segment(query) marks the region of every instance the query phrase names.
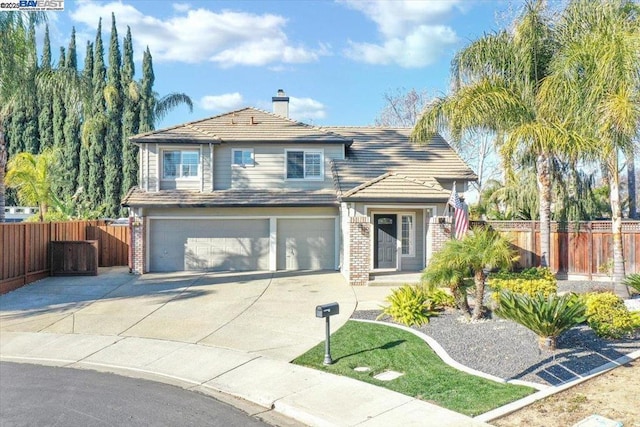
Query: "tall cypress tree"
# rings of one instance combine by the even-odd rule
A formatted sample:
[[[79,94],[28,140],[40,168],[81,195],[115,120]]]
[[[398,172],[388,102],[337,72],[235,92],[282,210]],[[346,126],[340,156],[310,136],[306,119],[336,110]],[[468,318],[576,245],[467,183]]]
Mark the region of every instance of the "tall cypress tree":
[[[25,130],[27,118],[26,113],[26,107],[21,103],[15,107],[10,118],[10,122],[6,123],[7,135],[8,153],[10,158],[16,154],[25,151],[25,143],[23,138]]]
[[[72,31],[70,40],[67,51],[65,62],[64,66],[69,69],[77,71],[77,59],[76,36],[76,32],[75,27],[72,27]]]
[[[153,91],[153,86],[155,78],[153,70],[152,58],[148,45],[143,55],[143,72],[141,84],[140,105],[140,110],[139,131],[142,133],[154,130],[155,98]]]
[[[109,50],[109,65],[107,73],[107,121],[105,147],[105,191],[106,215],[110,217],[117,217],[120,213],[120,205],[122,174],[122,130],[123,96],[121,81],[121,55],[116,25],[115,16],[112,12],[112,19],[111,36]]]
[[[53,114],[53,145],[57,148],[61,149],[65,146],[64,135],[64,125],[66,117],[66,114],[64,102],[64,94],[62,90],[56,90],[53,94],[52,112]],[[65,60],[65,51],[64,47],[60,47],[60,55],[58,63],[60,68],[64,68]]]
[[[62,163],[63,175],[64,173],[63,192],[66,195],[73,195],[79,186],[78,177],[81,169],[80,162],[81,143],[80,136],[80,112],[78,103],[73,100],[66,100],[64,104],[66,115],[63,128],[64,136],[64,144],[62,151],[64,154]],[[77,58],[75,28],[73,28],[67,51],[64,65],[67,72],[77,73]],[[92,54],[89,61],[92,65]],[[92,66],[91,64],[90,68],[92,74]],[[87,166],[85,162],[85,171]]]
[[[35,35],[35,21],[31,19],[28,36],[29,44],[28,61],[29,65],[25,72],[29,74],[28,83],[25,88],[26,94],[24,105],[25,119],[22,137],[25,151],[27,151],[35,154],[39,153],[40,144],[39,144],[38,121],[38,97],[35,77],[38,69],[36,44]]]
[[[123,197],[128,192],[130,188],[138,184],[138,147],[128,140],[129,137],[138,133],[139,127],[139,112],[137,92],[134,80],[135,74],[135,67],[133,57],[133,48],[130,28],[127,26],[127,33],[124,40],[123,47],[123,60],[121,76],[123,97],[122,143],[123,163],[123,170],[122,193]]]
[[[39,111],[38,118],[38,131],[40,139],[39,144],[41,149],[53,146],[54,142],[53,104],[54,100],[53,91],[48,87],[38,89],[38,98],[37,102]],[[51,47],[50,45],[49,28],[46,24],[44,37],[43,50],[41,60],[40,69],[46,72],[52,69]]]
[[[104,95],[106,72],[104,61],[104,51],[101,33],[101,19],[100,19],[94,44],[92,85],[91,116],[84,124],[87,128],[87,132],[89,135],[89,171],[88,198],[94,207],[102,206],[105,201],[104,190],[104,180],[105,176],[104,167],[106,124],[106,116]]]
[[[87,131],[83,130],[82,142],[80,145],[80,153],[78,174],[77,181],[78,188],[82,187],[83,191],[81,198],[83,200],[90,200],[89,187],[89,176],[90,172],[89,159],[89,150],[90,138]],[[82,83],[85,87],[87,93],[91,94],[84,99],[82,105],[82,111],[80,112],[85,119],[89,119],[91,112],[91,106],[90,104],[93,91],[92,83],[94,62],[93,59],[93,44],[87,40],[85,59],[82,75]]]
[[[53,125],[52,129],[53,137],[53,146],[57,149],[58,161],[60,165],[64,166],[65,161],[64,154],[65,141],[64,140],[64,125],[66,118],[66,114],[63,89],[59,89],[52,92],[53,101],[52,104]],[[64,198],[66,194],[66,183],[61,179],[57,179],[52,190],[60,197]],[[60,47],[60,56],[58,62],[58,70],[64,69],[65,57],[65,51],[64,47]]]

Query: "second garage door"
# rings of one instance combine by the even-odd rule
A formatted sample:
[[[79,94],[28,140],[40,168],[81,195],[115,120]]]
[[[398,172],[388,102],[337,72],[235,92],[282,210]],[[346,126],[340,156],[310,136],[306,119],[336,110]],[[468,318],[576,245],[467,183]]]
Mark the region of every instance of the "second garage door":
[[[279,219],[277,223],[277,270],[335,270],[335,222],[333,218],[315,219]]]
[[[150,227],[150,262],[149,271],[166,271],[203,270],[222,271],[235,270],[239,271],[268,270],[269,266],[269,221],[265,219],[152,219]]]

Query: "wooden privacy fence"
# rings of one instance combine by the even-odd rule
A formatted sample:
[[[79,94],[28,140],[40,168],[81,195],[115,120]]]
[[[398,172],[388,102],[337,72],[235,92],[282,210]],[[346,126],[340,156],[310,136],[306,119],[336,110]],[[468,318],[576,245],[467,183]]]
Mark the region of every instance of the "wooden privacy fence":
[[[557,273],[559,277],[574,276],[580,276],[590,279],[597,277],[607,277],[613,258],[613,241],[611,229],[611,221],[590,221],[577,223],[561,224],[552,222],[551,231],[551,253],[549,257],[549,262],[551,270]],[[540,261],[540,229],[538,221],[474,221],[471,225],[488,224],[497,231],[505,234],[518,250],[520,257],[518,263],[521,268],[538,266]],[[640,221],[624,221],[622,230],[623,252],[626,274],[640,272]]]
[[[0,294],[4,293],[47,276],[51,275],[50,254],[50,241],[71,241],[98,240],[99,260],[99,267],[128,266],[128,249],[130,241],[129,226],[107,226],[105,221],[70,221],[68,222],[36,223],[0,223]]]

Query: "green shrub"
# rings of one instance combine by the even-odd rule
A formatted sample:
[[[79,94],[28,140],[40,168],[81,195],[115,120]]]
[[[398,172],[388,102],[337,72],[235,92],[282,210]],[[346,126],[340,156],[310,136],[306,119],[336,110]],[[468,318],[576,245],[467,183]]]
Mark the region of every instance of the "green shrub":
[[[639,329],[640,327],[640,311],[639,311],[630,312],[630,313],[632,320],[632,322],[634,329]]]
[[[627,286],[632,288],[639,293],[640,293],[640,274],[631,274],[627,275],[623,283]]]
[[[582,300],[575,294],[567,294],[560,296],[553,294],[545,296],[540,292],[532,296],[503,290],[496,294],[499,305],[494,312],[499,316],[516,322],[526,327],[538,335],[538,344],[541,349],[555,350],[558,337],[567,330],[585,320],[585,306]]]
[[[621,298],[610,292],[604,292],[600,293],[589,293],[584,297],[587,310],[586,312],[588,324],[595,332],[598,336],[608,338],[621,338],[630,333],[637,327],[636,317],[629,312]]]
[[[494,291],[493,298],[498,301],[498,294],[502,289],[514,293],[534,296],[541,292],[545,297],[557,293],[557,280],[553,274],[548,268],[534,267],[518,273],[508,272],[500,272],[492,275],[489,279],[488,284]]]
[[[431,288],[421,285],[405,285],[393,291],[385,300],[390,304],[384,308],[378,319],[386,315],[390,316],[397,322],[410,326],[418,326],[429,322],[429,318],[438,314],[444,307],[454,305],[453,297],[440,289],[436,288]]]
[[[436,307],[441,309],[447,307],[452,308],[456,307],[456,303],[454,297],[450,294],[444,290],[436,287],[427,291],[428,298],[433,301]]]

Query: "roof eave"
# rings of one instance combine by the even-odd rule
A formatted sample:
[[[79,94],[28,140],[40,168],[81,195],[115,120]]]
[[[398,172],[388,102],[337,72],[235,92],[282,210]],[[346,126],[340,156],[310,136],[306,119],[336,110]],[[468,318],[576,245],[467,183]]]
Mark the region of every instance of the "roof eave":
[[[335,201],[319,202],[304,202],[268,203],[254,203],[250,202],[246,203],[243,202],[231,203],[166,203],[159,201],[139,202],[141,203],[131,202],[123,202],[122,207],[149,208],[211,208],[216,207],[220,208],[249,207],[336,207],[340,204],[337,199]]]
[[[356,196],[348,197],[341,197],[340,202],[356,202],[363,203],[361,202],[376,203],[394,204],[401,203],[418,203],[422,204],[427,203],[444,203],[449,199],[449,195],[441,195],[443,196],[431,197],[360,197]]]

